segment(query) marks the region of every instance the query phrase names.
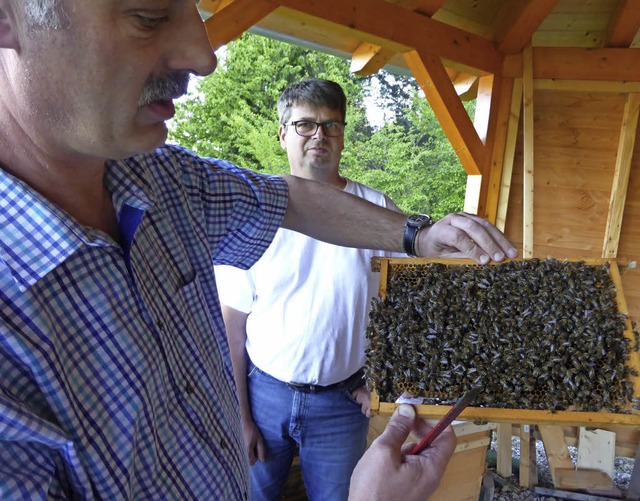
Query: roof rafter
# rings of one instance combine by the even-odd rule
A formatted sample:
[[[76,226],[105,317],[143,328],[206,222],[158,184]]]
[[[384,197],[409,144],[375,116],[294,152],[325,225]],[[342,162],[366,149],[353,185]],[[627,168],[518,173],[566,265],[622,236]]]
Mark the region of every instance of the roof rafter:
[[[208,35],[209,41],[214,51],[229,42],[239,37],[247,30],[277,8],[277,6],[266,0],[244,0],[224,1],[218,2],[215,7],[215,13],[205,21],[205,25]]]
[[[356,30],[362,34],[361,39],[384,46],[384,41],[390,41],[394,46],[402,45],[444,58],[487,73],[497,73],[501,71],[503,57],[491,41],[429,18],[425,16],[381,0],[368,0],[364,2],[357,0],[310,0],[303,2],[296,0],[268,0],[277,5]],[[366,40],[366,35],[372,35],[375,39]]]
[[[396,52],[371,43],[364,42],[355,50],[352,57],[351,68],[352,72],[361,76],[368,76],[377,73],[396,53]],[[415,11],[430,17],[447,1],[445,0],[393,0],[389,3],[393,3],[403,8]]]
[[[436,56],[416,51],[411,51],[404,54],[405,59],[438,119],[445,133],[449,139],[464,169],[470,175],[479,175],[485,172],[488,159],[487,148],[482,142],[454,87],[452,82],[440,59]]]
[[[612,47],[629,47],[633,41],[637,33],[640,25],[640,3],[635,0],[619,0],[615,11],[607,28],[606,38],[604,41],[605,46]]]
[[[495,29],[495,38],[498,45],[498,50],[504,54],[513,54],[520,53],[529,41],[537,29],[544,20],[555,7],[560,0],[520,0],[522,1],[505,3],[501,13],[500,19]]]

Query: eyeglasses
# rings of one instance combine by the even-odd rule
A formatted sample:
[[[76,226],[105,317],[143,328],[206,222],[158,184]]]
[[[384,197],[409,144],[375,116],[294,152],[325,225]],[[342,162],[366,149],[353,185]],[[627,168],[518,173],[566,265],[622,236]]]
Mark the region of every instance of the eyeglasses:
[[[293,121],[287,124],[282,124],[285,126],[294,126],[296,133],[301,136],[308,137],[315,135],[319,127],[323,127],[324,134],[328,137],[338,137],[344,134],[346,123],[337,121],[317,122],[305,120],[300,120],[296,121]]]

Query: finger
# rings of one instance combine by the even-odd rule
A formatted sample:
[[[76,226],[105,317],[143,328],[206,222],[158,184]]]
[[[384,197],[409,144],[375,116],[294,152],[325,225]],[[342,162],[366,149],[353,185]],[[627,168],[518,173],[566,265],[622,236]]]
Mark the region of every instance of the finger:
[[[395,410],[382,434],[377,439],[378,444],[386,446],[396,450],[400,450],[401,446],[408,436],[412,428],[415,417],[415,410],[411,405],[405,404],[400,404]]]
[[[464,213],[459,213],[454,215],[449,219],[449,223],[453,229],[457,230],[453,242],[453,247],[457,248],[461,253],[472,259],[480,264],[487,264],[490,260],[501,261],[508,257],[517,257],[517,251],[508,239],[497,228],[487,221],[475,215]]]
[[[265,461],[265,446],[262,437],[258,438],[256,445],[257,455],[257,456],[260,461],[264,463]]]
[[[421,452],[420,455],[428,457],[435,471],[444,472],[445,469],[450,459],[454,454],[457,443],[456,435],[452,427],[448,426],[437,438],[431,445],[431,446]]]

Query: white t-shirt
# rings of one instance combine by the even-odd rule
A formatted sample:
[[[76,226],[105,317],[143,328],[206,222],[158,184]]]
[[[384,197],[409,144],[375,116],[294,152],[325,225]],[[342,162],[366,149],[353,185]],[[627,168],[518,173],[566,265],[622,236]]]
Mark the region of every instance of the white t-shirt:
[[[253,267],[246,271],[227,266],[216,266],[215,273],[221,302],[237,310],[248,313],[246,349],[251,360],[258,368],[284,382],[329,385],[345,379],[364,365],[365,334],[371,298],[378,295],[379,273],[371,273],[370,260],[372,256],[393,256],[393,253],[342,247],[319,241],[297,232],[281,228],[265,253]],[[397,209],[393,203],[381,193],[362,184],[347,180],[345,191],[382,206]]]

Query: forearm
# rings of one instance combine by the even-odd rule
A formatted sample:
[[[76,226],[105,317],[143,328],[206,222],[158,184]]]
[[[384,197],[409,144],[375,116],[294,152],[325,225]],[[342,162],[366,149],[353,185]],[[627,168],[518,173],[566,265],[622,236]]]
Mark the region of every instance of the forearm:
[[[248,395],[247,378],[247,365],[248,357],[246,351],[246,316],[247,315],[224,305],[222,308],[229,345],[233,369],[234,377],[236,384],[241,416],[243,420],[252,419],[250,403]]]
[[[283,227],[304,233],[314,238],[342,246],[366,248],[403,252],[403,235],[406,218],[404,214],[383,208],[357,197],[344,192],[329,185],[301,179],[294,176],[285,176],[289,189],[289,203],[283,224]]]

